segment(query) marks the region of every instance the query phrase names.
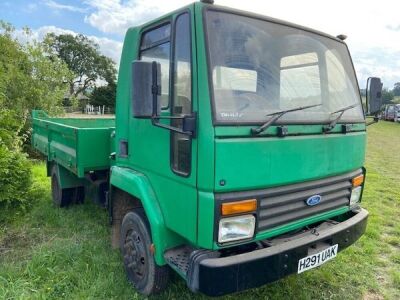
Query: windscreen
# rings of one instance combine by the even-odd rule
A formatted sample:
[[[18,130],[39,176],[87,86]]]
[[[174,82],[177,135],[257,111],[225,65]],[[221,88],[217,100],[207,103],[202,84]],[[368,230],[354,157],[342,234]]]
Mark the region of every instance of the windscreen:
[[[326,123],[337,115],[331,113],[351,105],[357,105],[343,114],[341,121],[363,122],[364,118],[356,79],[347,48],[344,44],[327,37],[293,27],[230,13],[210,10],[206,12],[206,20],[207,42],[209,54],[209,65],[214,105],[214,114],[217,122],[230,123],[243,123],[264,122],[270,118],[266,115],[279,111],[320,104],[320,106],[286,114],[278,121],[285,123]]]

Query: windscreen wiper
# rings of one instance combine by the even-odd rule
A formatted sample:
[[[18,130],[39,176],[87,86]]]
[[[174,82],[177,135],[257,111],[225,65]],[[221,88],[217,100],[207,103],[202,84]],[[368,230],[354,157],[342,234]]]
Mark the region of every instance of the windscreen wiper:
[[[338,110],[331,113],[329,114],[332,115],[340,112],[340,114],[327,125],[323,127],[323,131],[326,133],[330,132],[336,125],[337,123],[341,118],[344,113],[344,112],[357,106],[359,104],[355,104],[348,106]]]
[[[323,104],[315,104],[317,105],[312,105],[299,107],[292,109],[291,109],[280,111],[266,115],[267,116],[272,116],[269,120],[260,126],[256,128],[252,128],[250,132],[254,135],[258,134],[264,131],[273,124],[280,118],[287,113],[291,112],[298,111],[314,107],[320,106]]]

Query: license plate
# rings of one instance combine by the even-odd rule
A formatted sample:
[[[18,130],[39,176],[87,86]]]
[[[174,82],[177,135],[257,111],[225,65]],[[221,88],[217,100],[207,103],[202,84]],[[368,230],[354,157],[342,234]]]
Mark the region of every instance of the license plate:
[[[322,251],[312,255],[306,257],[299,260],[298,265],[298,273],[301,273],[310,269],[317,267],[330,260],[336,257],[337,256],[338,248],[338,244],[336,244]]]

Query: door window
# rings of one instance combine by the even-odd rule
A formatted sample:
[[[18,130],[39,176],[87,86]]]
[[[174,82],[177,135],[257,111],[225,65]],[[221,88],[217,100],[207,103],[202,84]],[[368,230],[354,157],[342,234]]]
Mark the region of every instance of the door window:
[[[174,79],[172,97],[172,114],[175,116],[187,115],[191,114],[192,110],[191,67],[191,62],[190,21],[188,13],[183,13],[177,17],[175,24],[174,53],[174,62],[173,77]],[[190,172],[191,166],[191,138],[190,136],[174,132],[171,132],[171,166],[173,170],[179,174],[187,176]],[[178,119],[173,119],[171,123],[175,127],[182,128],[182,120]]]
[[[147,61],[155,61],[161,64],[161,105],[162,109],[167,109],[169,105],[169,96],[170,74],[170,24],[167,24],[147,32],[143,35],[140,50],[140,60]]]

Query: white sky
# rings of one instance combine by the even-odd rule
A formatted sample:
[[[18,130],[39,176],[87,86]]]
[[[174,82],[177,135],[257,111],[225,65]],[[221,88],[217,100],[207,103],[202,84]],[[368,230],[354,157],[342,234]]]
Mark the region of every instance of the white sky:
[[[394,83],[400,81],[400,0],[366,0],[362,1],[338,0],[327,1],[309,0],[216,0],[215,4],[228,6],[277,18],[309,27],[334,35],[343,34],[349,36],[346,40],[353,58],[361,89],[363,88],[367,77],[372,76],[381,77],[385,86],[392,89]],[[84,22],[102,32],[103,36],[91,36],[99,44],[103,52],[118,62],[122,46],[123,35],[128,28],[150,20],[194,1],[191,0],[83,0],[80,5],[71,5],[65,0],[41,0],[48,6],[56,10],[74,11],[80,14],[80,22]],[[63,28],[51,28],[54,26],[45,26],[36,30],[39,36],[53,30],[60,32]]]
[[[297,1],[283,0],[264,1],[260,0],[216,0],[215,4],[228,6],[254,12],[288,21],[313,28],[333,35],[344,34],[348,36],[347,41],[354,61],[361,87],[364,86],[366,78],[370,76],[382,76],[385,86],[392,88],[394,82],[400,81],[400,1],[390,0],[373,1],[369,0],[361,1],[339,0],[332,1],[304,0]],[[185,0],[171,0],[167,1],[153,0],[128,0],[122,2],[118,0],[89,0],[85,2],[97,10],[85,17],[85,21],[103,32],[123,34],[127,27],[139,24],[192,2]]]

